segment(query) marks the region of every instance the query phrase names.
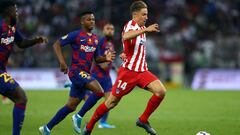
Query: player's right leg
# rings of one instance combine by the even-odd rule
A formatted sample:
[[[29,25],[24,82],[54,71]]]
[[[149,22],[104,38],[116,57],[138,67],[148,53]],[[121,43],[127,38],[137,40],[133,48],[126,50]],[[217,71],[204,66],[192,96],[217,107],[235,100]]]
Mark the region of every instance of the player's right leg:
[[[107,117],[108,119],[109,112],[108,112],[104,114],[100,120],[98,127],[99,128],[116,128],[116,126],[114,125],[112,125],[107,122]],[[105,102],[107,100],[111,93],[110,91],[112,90],[108,91],[109,92],[105,91],[104,95],[105,99]]]
[[[95,111],[89,122],[84,128],[82,132],[82,135],[90,135],[95,124],[102,116],[110,110],[114,108],[119,102],[122,99],[120,98],[115,96],[111,94],[110,94],[109,98],[99,106],[98,107]]]
[[[46,125],[42,126],[39,128],[39,132],[43,135],[50,135],[50,133],[51,129],[65,118],[68,114],[72,112],[76,109],[78,105],[84,97],[85,96],[85,92],[86,91],[82,90],[82,86],[78,84],[76,84],[74,79],[73,77],[71,81],[73,82],[71,88],[68,101],[66,105],[59,110],[55,115]]]
[[[55,115],[46,125],[39,127],[39,132],[43,135],[50,135],[50,132],[54,126],[55,126],[59,123],[70,113],[74,111],[77,107],[81,100],[80,98],[72,97],[70,96],[66,105],[64,106],[59,110],[58,111]]]
[[[27,102],[27,99],[26,95],[24,91],[14,79],[8,74],[4,71],[0,71],[0,94],[1,94],[7,97],[13,101],[15,103],[13,111],[13,123],[12,134],[15,135],[20,135],[20,131],[22,127],[25,115],[25,110]]]
[[[117,105],[123,96],[127,94],[132,91],[132,90],[136,85],[138,80],[135,78],[132,79],[132,76],[136,76],[137,75],[136,73],[123,68],[120,68],[118,72],[118,77],[115,83],[112,88],[112,91],[108,99],[97,108],[94,113],[89,122],[84,129],[82,133],[82,135],[86,135],[91,134],[92,131],[96,122],[106,113]]]

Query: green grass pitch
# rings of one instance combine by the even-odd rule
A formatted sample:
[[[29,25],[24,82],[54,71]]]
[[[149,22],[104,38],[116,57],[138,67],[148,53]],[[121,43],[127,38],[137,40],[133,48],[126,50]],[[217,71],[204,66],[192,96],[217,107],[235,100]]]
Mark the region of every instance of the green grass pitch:
[[[194,135],[199,131],[205,130],[213,135],[240,135],[240,92],[234,91],[193,91],[186,89],[181,90],[169,90],[164,101],[150,119],[151,124],[157,131],[159,135]],[[139,89],[136,89],[128,95],[124,97],[117,107],[110,112],[109,122],[116,125],[117,129],[99,129],[95,127],[95,129],[92,134],[95,135],[146,135],[145,131],[135,126],[135,122],[138,116],[142,113],[151,94],[150,93]],[[60,107],[61,107],[66,103],[68,96],[68,91],[27,91],[28,99],[28,105],[24,125],[22,131],[22,135],[38,135],[38,127],[48,122]],[[0,135],[11,135],[12,113],[12,104],[6,105],[2,105],[0,102]],[[77,134],[73,130],[71,120],[72,113],[63,121],[52,130],[52,135],[73,135]],[[96,105],[85,117],[83,123],[87,122],[95,109]],[[82,105],[82,102],[77,109],[78,111]],[[103,101],[102,99],[98,104]]]

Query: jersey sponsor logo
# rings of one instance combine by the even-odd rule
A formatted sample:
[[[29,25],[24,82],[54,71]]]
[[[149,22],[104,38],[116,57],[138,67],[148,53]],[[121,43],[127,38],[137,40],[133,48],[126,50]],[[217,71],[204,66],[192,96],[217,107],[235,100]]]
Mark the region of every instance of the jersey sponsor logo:
[[[145,41],[141,40],[140,43],[140,45],[144,45],[145,43]]]
[[[80,49],[86,52],[94,52],[96,49],[96,47],[91,46],[87,46],[81,45]]]
[[[10,44],[14,41],[14,36],[10,36],[12,37],[1,38],[1,44],[9,45]]]

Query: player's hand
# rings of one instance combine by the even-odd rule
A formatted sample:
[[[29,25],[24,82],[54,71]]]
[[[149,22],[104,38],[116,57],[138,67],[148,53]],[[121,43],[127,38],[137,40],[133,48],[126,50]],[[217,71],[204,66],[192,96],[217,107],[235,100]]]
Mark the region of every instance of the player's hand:
[[[127,57],[125,53],[123,51],[119,56],[123,62],[124,60],[125,62],[125,60]]]
[[[48,42],[48,38],[44,36],[37,36],[36,39],[37,39],[37,43],[43,45],[47,44]]]
[[[156,22],[155,24],[153,24],[147,27],[146,30],[148,32],[160,32],[159,26]]]
[[[60,71],[64,73],[65,74],[69,73],[68,72],[68,67],[66,63],[60,63]]]
[[[117,52],[108,50],[106,51],[105,52],[105,56],[107,61],[111,62],[115,59],[116,53]]]

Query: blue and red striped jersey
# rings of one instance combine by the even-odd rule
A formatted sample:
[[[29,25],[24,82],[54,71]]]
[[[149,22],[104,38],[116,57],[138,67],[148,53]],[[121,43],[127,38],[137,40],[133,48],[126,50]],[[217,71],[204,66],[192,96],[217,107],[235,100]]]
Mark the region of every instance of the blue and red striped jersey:
[[[22,35],[16,28],[16,26],[11,26],[7,25],[5,21],[0,16],[0,34],[1,38],[0,45],[0,70],[6,70],[6,66],[8,61],[8,59],[10,55],[13,50],[13,45],[14,47],[15,42],[21,41],[23,40],[23,36]]]
[[[112,67],[112,63],[110,62],[105,62],[103,63],[93,63],[92,69],[91,70],[91,74],[95,75],[94,76],[99,78],[100,79],[106,77],[110,77],[110,70]],[[99,46],[99,51],[98,49],[99,55],[104,55],[105,51],[109,50],[111,51],[115,51],[114,45],[112,41],[111,40],[107,40],[107,39],[108,38],[104,37],[100,39]],[[101,66],[101,65],[105,67],[107,67],[103,69]]]
[[[71,64],[70,71],[80,71],[82,70],[88,73],[90,73],[90,71],[92,64],[93,58],[98,56],[99,55],[98,50],[98,41],[99,43],[98,37],[94,34],[92,34],[90,35],[85,32],[81,30],[78,30],[71,32],[64,36],[59,40],[62,47],[63,46],[70,44],[73,51]]]

